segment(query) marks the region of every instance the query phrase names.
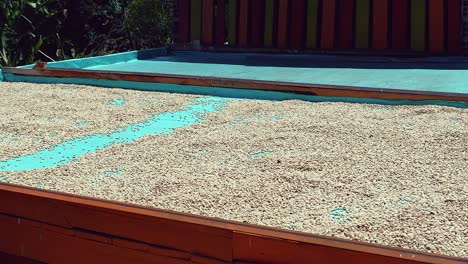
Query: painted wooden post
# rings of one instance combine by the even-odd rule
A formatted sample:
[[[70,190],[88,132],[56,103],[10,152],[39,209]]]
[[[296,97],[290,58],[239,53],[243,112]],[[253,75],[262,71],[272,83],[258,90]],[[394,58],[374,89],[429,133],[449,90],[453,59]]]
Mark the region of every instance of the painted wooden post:
[[[248,37],[249,27],[248,29],[249,23],[249,0],[240,0],[239,11],[239,43],[240,47],[246,48],[248,44]]]
[[[226,19],[225,15],[226,11],[226,0],[217,0],[217,6],[215,12],[215,42],[216,46],[223,46],[225,42],[226,32]]]
[[[213,8],[214,4],[213,0],[202,0],[202,44],[206,46],[212,46],[213,44],[213,14],[214,16]]]
[[[179,9],[178,16],[177,34],[177,38],[176,42],[180,44],[183,44],[189,42],[190,38],[190,34],[189,30],[190,22],[189,20],[190,16],[190,3],[186,0],[179,0],[178,3],[178,11]]]
[[[265,11],[264,32],[264,46],[267,48],[271,48],[273,45],[273,37],[274,17],[274,13],[275,1],[273,0],[265,0]]]
[[[322,2],[322,18],[321,41],[321,48],[329,49],[334,48],[335,36],[335,18],[336,0],[326,0]]]
[[[369,48],[369,44],[370,22],[370,0],[356,0],[356,27],[355,46],[356,48],[365,49]]]
[[[418,51],[424,51],[426,48],[426,0],[412,0],[411,3],[411,49]]]
[[[373,16],[372,47],[375,49],[384,49],[388,48],[388,0],[373,0]]]
[[[259,0],[254,0],[256,1],[250,1],[251,7],[251,14],[249,19],[251,20],[250,29],[250,36],[252,47],[258,48],[262,47],[263,41],[263,37],[264,33],[263,29],[264,17],[264,5],[263,1]]]
[[[317,42],[318,24],[318,0],[308,0],[307,13],[307,30],[306,35],[307,33],[306,46],[308,48],[317,48],[318,44]]]
[[[408,21],[409,3],[410,0],[393,0],[392,5],[392,15],[393,13],[392,22],[392,49],[400,50],[404,50],[409,48],[409,25]]]
[[[290,3],[291,7],[291,11],[292,17],[291,16],[290,37],[290,47],[293,49],[300,49],[304,48],[305,44],[305,34],[306,12],[306,0],[292,0]]]
[[[337,44],[337,48],[344,49],[351,49],[353,46],[353,28],[354,6],[354,0],[339,1],[338,17],[338,21]]]
[[[447,29],[447,48],[449,52],[460,52],[462,49],[462,6],[460,1],[452,1],[448,0],[447,5],[447,24],[448,22]]]
[[[231,46],[236,46],[237,44],[237,16],[238,0],[228,0],[228,44]]]
[[[430,0],[429,3],[429,48],[431,52],[441,52],[445,51],[445,33],[444,26],[445,23],[444,18],[445,20],[444,12],[445,14],[444,5],[444,0]]]
[[[283,48],[281,49],[287,48],[288,44],[288,4],[289,0],[279,0],[279,5],[278,26],[278,48]],[[296,1],[298,0],[294,0],[292,1]]]
[[[202,1],[200,0],[191,0],[191,4],[190,9],[191,9],[190,14],[190,22],[191,38],[190,36],[191,41],[201,40],[201,17]]]

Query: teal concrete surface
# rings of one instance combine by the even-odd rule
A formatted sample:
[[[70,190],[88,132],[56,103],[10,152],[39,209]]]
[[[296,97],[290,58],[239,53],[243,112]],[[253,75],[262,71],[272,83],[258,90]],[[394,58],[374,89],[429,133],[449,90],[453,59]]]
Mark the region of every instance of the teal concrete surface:
[[[135,59],[109,64],[98,64],[84,68],[92,70],[121,71],[147,73],[175,74],[196,76],[234,78],[254,80],[334,85],[380,88],[439,92],[462,93],[468,93],[468,63],[458,60],[454,62],[440,61],[441,60],[408,62],[402,59],[396,60],[363,58],[360,62],[358,58],[339,57],[335,56],[295,55],[248,55],[199,53],[195,56],[193,52],[179,52],[174,55],[157,57],[152,59]]]
[[[3,73],[4,81],[15,82],[48,83],[79,84],[86,85],[147,91],[152,91],[176,93],[203,95],[231,98],[283,101],[284,100],[300,100],[312,102],[336,102],[359,103],[389,105],[435,105],[448,106],[462,108],[468,108],[468,103],[463,102],[430,100],[424,101],[398,100],[386,100],[366,98],[336,97],[331,97],[315,96],[300,94],[281,92],[241,89],[184,85],[157,83],[151,83],[127,81],[106,80],[102,79],[82,78],[59,78],[47,77],[25,76],[16,75],[8,73]]]
[[[173,133],[175,129],[193,125],[203,121],[203,115],[221,110],[225,106],[225,102],[230,99],[215,97],[209,97],[205,98],[199,98],[195,104],[187,105],[181,110],[173,112],[161,113],[143,122],[131,124],[126,127],[118,129],[114,132],[107,134],[97,134],[80,137],[49,147],[27,155],[11,158],[0,162],[0,172],[15,171],[28,171],[48,168],[52,168],[64,165],[76,160],[82,156],[91,153],[107,148],[115,144],[123,144],[133,142],[145,136],[167,134]]]

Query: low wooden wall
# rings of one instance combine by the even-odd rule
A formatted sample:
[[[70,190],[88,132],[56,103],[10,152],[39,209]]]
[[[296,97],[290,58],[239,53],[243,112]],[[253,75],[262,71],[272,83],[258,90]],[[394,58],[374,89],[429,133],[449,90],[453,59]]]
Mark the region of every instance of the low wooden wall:
[[[0,253],[0,264],[10,260],[21,260],[11,255],[22,257],[23,263],[116,263],[204,264],[243,263],[358,263],[363,264],[386,263],[405,264],[428,263],[466,263],[466,260],[364,243],[240,223],[119,203],[64,194],[5,184],[0,184]]]
[[[387,51],[445,53],[462,53],[462,0],[457,0],[178,0],[176,45],[200,41],[201,45],[209,47],[262,48],[299,50],[315,49],[320,50]]]

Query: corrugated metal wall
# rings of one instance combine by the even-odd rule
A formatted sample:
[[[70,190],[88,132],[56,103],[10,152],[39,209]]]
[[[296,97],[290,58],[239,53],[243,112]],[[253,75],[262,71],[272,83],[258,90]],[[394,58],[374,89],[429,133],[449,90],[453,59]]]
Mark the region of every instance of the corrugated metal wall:
[[[299,50],[305,49],[368,50],[385,50],[431,52],[436,53],[456,53],[462,51],[462,0],[457,0],[179,0],[178,11],[177,43],[182,44],[199,40],[203,46],[226,46],[244,48],[273,48]]]

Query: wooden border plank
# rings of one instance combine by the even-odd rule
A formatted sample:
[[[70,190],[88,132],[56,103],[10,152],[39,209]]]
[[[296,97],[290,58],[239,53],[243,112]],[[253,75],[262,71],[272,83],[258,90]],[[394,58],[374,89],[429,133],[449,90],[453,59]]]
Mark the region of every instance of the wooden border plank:
[[[318,19],[319,0],[308,0],[307,9],[307,30],[306,47],[309,48],[314,49],[318,47]]]
[[[190,3],[191,3],[190,8],[190,40],[193,41],[200,41],[201,39],[202,16],[202,0],[191,0]]]
[[[373,19],[372,26],[373,24],[372,37],[372,48],[377,49],[388,49],[388,34],[389,26],[388,21],[389,19],[388,0],[373,0]]]
[[[411,3],[411,48],[416,51],[426,51],[426,0],[412,0]]]
[[[410,26],[408,21],[409,15],[409,0],[393,0],[392,5],[392,15],[393,13],[392,22],[392,49],[401,50],[405,50],[409,49],[409,30]]]
[[[333,263],[413,263],[422,262],[448,264],[467,263],[467,259],[457,258],[335,238],[212,218],[110,201],[24,187],[8,184],[0,184],[0,198],[5,199],[0,205],[0,228],[2,235],[0,242],[0,251],[10,254],[27,256],[44,261],[62,263],[87,263],[88,258],[94,257],[104,262],[108,260],[118,263],[127,262],[132,260],[136,263],[197,263],[201,264],[242,263],[249,261],[260,261],[264,263],[287,263],[294,260],[303,261],[320,260]],[[185,245],[192,244],[199,248],[206,248],[207,252],[200,252],[191,248],[186,252],[158,244],[162,236],[176,236],[184,231],[198,233],[197,237],[188,236],[177,241]],[[228,243],[220,245],[211,245],[205,243],[218,235],[219,231],[228,234]],[[54,214],[66,219],[70,227],[49,224],[57,217],[51,217],[45,213],[55,210]],[[167,224],[160,229],[153,229],[159,221]],[[203,230],[212,230],[212,232],[200,233]],[[185,226],[190,228],[187,230],[179,230]],[[176,248],[186,247],[177,244]],[[146,244],[148,237],[152,241]],[[136,233],[130,230],[141,230]],[[6,204],[15,201],[13,205]],[[120,227],[113,230],[113,226]],[[220,254],[224,259],[219,259]]]
[[[370,30],[370,0],[356,0],[356,30],[355,43],[355,47],[361,49],[365,49],[369,48]]]
[[[228,37],[228,42],[229,46],[236,46],[237,44],[237,18],[238,0],[229,0],[228,3],[228,33],[227,31]]]
[[[301,93],[320,96],[341,97],[368,98],[391,100],[434,100],[457,101],[468,102],[468,94],[421,91],[394,89],[383,89],[379,88],[316,84],[269,81],[265,81],[242,79],[197,76],[166,74],[142,73],[110,71],[99,71],[87,70],[50,68],[37,70],[31,69],[4,67],[3,72],[19,75],[28,76],[56,77],[61,78],[86,78],[145,82],[177,84],[184,85],[207,86],[248,89]]]
[[[457,53],[462,51],[462,7],[460,1],[452,1],[448,0],[447,3],[447,48],[449,52],[453,53]]]
[[[217,5],[215,13],[215,42],[216,46],[224,46],[224,44],[226,40],[226,0],[217,0]]]
[[[305,37],[306,15],[306,0],[294,0],[290,2],[291,10],[292,15],[290,21],[290,48],[297,50],[303,49],[305,45]]]
[[[336,6],[336,0],[327,0],[322,2],[322,17],[321,40],[321,48],[327,49],[331,49],[335,47],[335,36]]]
[[[208,46],[212,46],[213,44],[214,13],[214,4],[213,0],[202,0],[202,42],[201,40],[202,45]]]
[[[445,0],[430,0],[429,3],[429,51],[436,53],[440,53],[445,51]]]
[[[349,49],[353,48],[353,33],[354,16],[355,4],[354,0],[339,1],[338,18],[337,43],[336,42],[337,48],[344,49]]]
[[[178,16],[177,29],[177,33],[176,42],[180,44],[188,43],[190,39],[190,32],[189,28],[190,24],[189,22],[190,14],[190,5],[188,1],[186,0],[179,0],[178,3]]]
[[[277,0],[279,1],[278,8],[278,25],[277,44],[278,48],[283,49],[287,48],[288,46],[288,16],[289,0]],[[298,0],[294,0],[292,1],[296,1]]]
[[[248,45],[249,35],[248,37],[249,31],[249,0],[238,0],[240,1],[239,6],[239,46],[242,47],[247,47]]]

